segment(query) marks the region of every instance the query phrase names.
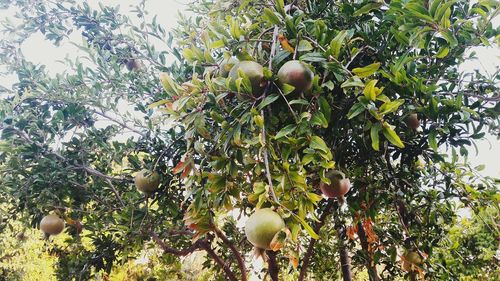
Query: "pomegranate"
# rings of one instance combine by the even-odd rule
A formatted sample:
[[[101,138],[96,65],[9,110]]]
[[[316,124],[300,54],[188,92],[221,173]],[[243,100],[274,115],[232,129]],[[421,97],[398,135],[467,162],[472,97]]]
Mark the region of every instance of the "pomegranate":
[[[160,183],[160,178],[158,173],[156,172],[143,169],[135,176],[135,184],[137,189],[142,192],[146,194],[150,194],[156,191],[157,190]]]
[[[60,234],[64,229],[65,224],[63,219],[61,219],[58,215],[54,214],[49,214],[42,218],[41,222],[40,223],[40,228],[45,234],[47,236]]]
[[[225,59],[220,63],[219,70],[219,74],[222,78],[223,77],[227,78],[231,69],[235,66],[234,65],[238,63],[240,61],[236,58],[234,57],[230,57]]]
[[[410,128],[415,130],[420,127],[420,120],[418,119],[418,115],[415,113],[413,113],[409,115],[406,121],[407,126]]]
[[[281,85],[288,84],[295,87],[294,91],[291,93],[297,94],[305,91],[310,89],[312,85],[312,81],[314,76],[313,72],[308,68],[306,64],[297,60],[293,60],[287,62],[279,69],[278,74],[279,81]]]
[[[331,183],[327,184],[322,182],[320,184],[320,188],[323,194],[329,198],[337,198],[342,200],[343,196],[350,190],[351,184],[349,179],[345,178],[344,174],[338,171],[333,170],[328,172],[326,176],[330,179]]]
[[[255,247],[268,250],[270,249],[270,244],[274,237],[279,231],[285,227],[285,223],[284,222],[280,215],[269,208],[257,209],[251,216],[250,216],[245,225],[245,233],[247,238]]]
[[[266,85],[264,77],[263,68],[261,65],[253,61],[240,61],[233,66],[228,75],[233,84],[239,78],[238,74],[240,70],[244,73],[246,77],[250,80],[252,89],[252,93],[254,96],[258,96],[262,94],[264,90]]]

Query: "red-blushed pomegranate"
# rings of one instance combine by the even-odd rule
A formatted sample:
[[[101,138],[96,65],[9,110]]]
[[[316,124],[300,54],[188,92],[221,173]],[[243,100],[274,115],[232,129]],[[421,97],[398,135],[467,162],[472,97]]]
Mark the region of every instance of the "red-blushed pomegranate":
[[[279,69],[278,74],[279,81],[281,85],[288,84],[295,87],[294,91],[291,93],[300,93],[310,89],[312,86],[312,82],[314,75],[312,71],[308,68],[306,64],[297,60],[293,60],[287,62]]]
[[[255,247],[266,250],[270,249],[270,244],[274,237],[279,231],[285,227],[285,224],[283,220],[280,215],[269,208],[257,209],[251,216],[250,216],[245,225],[245,233],[247,238]]]
[[[331,198],[335,198],[342,199],[345,194],[350,190],[351,184],[349,179],[345,178],[343,174],[337,171],[329,171],[326,176],[332,183],[328,184],[321,182],[320,184],[320,188],[322,192],[326,197]]]
[[[254,96],[258,96],[262,94],[265,88],[266,84],[264,77],[263,67],[259,64],[253,61],[241,61],[236,63],[230,71],[228,77],[231,78],[232,83],[235,83],[239,77],[238,72],[239,74],[240,69],[250,81],[252,89],[252,93]]]
[[[160,178],[158,173],[156,172],[144,169],[137,173],[135,177],[135,184],[137,189],[142,192],[146,194],[150,194],[156,191],[157,190],[160,183]]]
[[[408,127],[415,130],[420,127],[420,121],[417,114],[415,113],[413,113],[409,115],[406,121]]]
[[[56,235],[61,233],[64,229],[65,224],[63,219],[61,219],[58,215],[54,214],[49,214],[42,218],[41,222],[40,223],[40,229],[44,232],[47,237],[50,235]]]

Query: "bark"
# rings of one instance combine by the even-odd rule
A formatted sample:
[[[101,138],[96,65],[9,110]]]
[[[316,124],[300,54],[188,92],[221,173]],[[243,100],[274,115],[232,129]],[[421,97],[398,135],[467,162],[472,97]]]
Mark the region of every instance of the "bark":
[[[348,251],[344,243],[345,235],[345,228],[341,230],[341,234],[339,236],[339,251],[343,281],[350,281],[352,280],[351,267],[351,263]]]
[[[269,276],[270,276],[272,281],[279,281],[279,270],[276,258],[276,254],[274,251],[268,250],[266,252],[268,259],[268,270]]]
[[[379,281],[380,279],[378,276],[377,270],[375,266],[373,265],[373,261],[368,250],[368,243],[364,229],[361,222],[358,222],[358,235],[360,239],[362,248],[363,250],[367,255],[366,265],[368,272],[370,280],[371,281]]]
[[[244,258],[240,252],[236,247],[219,228],[215,227],[215,232],[216,234],[231,251],[236,259],[239,268],[241,273],[241,281],[246,281],[247,279],[247,272]]]

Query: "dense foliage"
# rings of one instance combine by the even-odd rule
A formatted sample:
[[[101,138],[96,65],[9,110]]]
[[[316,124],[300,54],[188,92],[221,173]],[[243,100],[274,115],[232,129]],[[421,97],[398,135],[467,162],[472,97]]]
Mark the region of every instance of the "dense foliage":
[[[195,14],[191,18],[181,17],[177,28],[169,33],[149,17],[143,1],[127,17],[117,8],[102,6],[97,10],[76,1],[2,1],[0,6],[15,10],[20,23],[4,22],[0,53],[0,63],[18,76],[18,83],[1,89],[0,200],[7,210],[2,212],[2,230],[17,220],[36,228],[44,216],[52,212],[66,220],[67,246],[51,249],[58,254],[58,277],[62,280],[86,280],[107,271],[150,248],[159,247],[167,254],[159,261],[166,265],[196,251],[205,251],[205,266],[216,271],[215,280],[248,280],[253,245],[247,241],[241,223],[257,209],[270,207],[283,219],[286,227],[276,233],[268,248],[255,251],[267,261],[267,268],[257,274],[276,280],[309,280],[353,279],[351,272],[375,280],[405,277],[448,280],[468,276],[497,277],[498,224],[498,180],[482,177],[466,160],[470,149],[488,133],[500,135],[498,72],[488,76],[478,72],[459,72],[459,65],[475,55],[468,52],[474,46],[498,46],[498,28],[491,23],[500,9],[497,1],[440,0],[346,1],[235,1],[197,0],[188,7]],[[84,54],[76,60],[66,59],[67,72],[51,76],[44,67],[25,60],[19,46],[38,31],[57,46],[76,31],[84,40],[77,45]],[[457,207],[464,206],[483,223],[463,236],[456,233]],[[138,191],[134,185],[135,174],[145,169],[159,173],[160,185]],[[336,185],[332,172],[351,182],[341,195],[322,196],[320,185]],[[168,54],[178,59],[167,66]],[[299,68],[300,73],[285,73]]]

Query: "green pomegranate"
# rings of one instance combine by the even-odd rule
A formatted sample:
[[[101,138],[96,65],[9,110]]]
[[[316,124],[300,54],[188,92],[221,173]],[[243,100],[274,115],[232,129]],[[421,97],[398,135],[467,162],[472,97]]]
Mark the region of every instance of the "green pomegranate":
[[[231,69],[240,61],[236,58],[234,57],[230,57],[225,59],[220,63],[219,68],[219,75],[222,77],[227,78]]]
[[[312,82],[314,75],[312,71],[308,68],[306,64],[297,60],[287,61],[279,70],[278,73],[279,82],[281,85],[288,84],[295,87],[294,91],[291,93],[300,93],[309,90],[312,86]]]
[[[65,224],[63,219],[61,219],[58,215],[54,214],[50,214],[43,217],[40,223],[40,229],[44,232],[47,237],[50,235],[56,235],[61,233],[64,229]]]
[[[135,184],[137,189],[142,192],[146,194],[150,194],[156,191],[157,190],[160,183],[160,178],[158,173],[156,172],[143,169],[135,176]]]
[[[263,92],[266,85],[264,77],[263,68],[261,65],[253,61],[241,61],[236,63],[230,71],[228,75],[233,84],[239,78],[238,74],[240,70],[247,76],[250,81],[252,89],[252,94],[255,96],[260,96]]]
[[[282,229],[286,226],[283,220],[280,215],[269,208],[257,209],[251,216],[250,216],[245,225],[245,233],[248,240],[256,247],[262,249],[270,250],[270,244],[275,235]]]

